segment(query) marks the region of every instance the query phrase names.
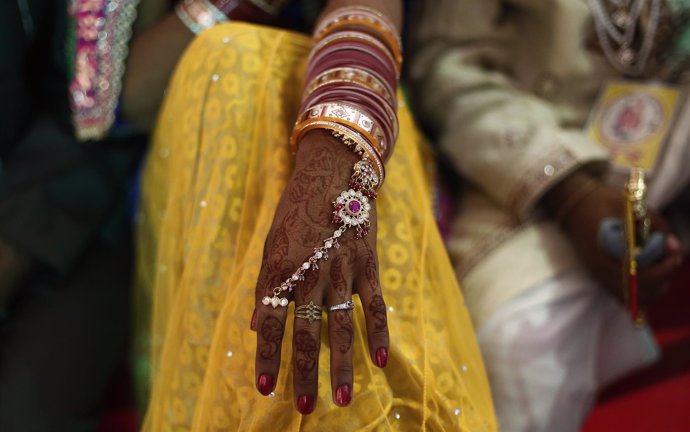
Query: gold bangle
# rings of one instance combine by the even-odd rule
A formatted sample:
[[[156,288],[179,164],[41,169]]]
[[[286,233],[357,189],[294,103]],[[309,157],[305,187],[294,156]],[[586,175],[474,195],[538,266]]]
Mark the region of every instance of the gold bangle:
[[[367,142],[368,146],[372,149],[371,153],[376,154],[377,157],[382,158],[382,154],[378,148],[373,143],[373,137],[368,133],[357,127],[352,123],[341,119],[337,117],[315,117],[313,118],[309,118],[303,121],[299,122],[296,128],[316,122],[326,122],[338,124],[355,133]],[[294,142],[293,151],[296,151],[297,142]]]
[[[336,117],[324,116],[314,118],[311,120],[322,121],[332,121],[345,127],[357,133],[367,141],[374,150],[375,154],[380,158],[384,157],[381,144],[383,142],[379,140],[371,133],[378,134],[382,141],[384,135],[380,129],[375,129],[372,133],[368,132],[363,128],[354,123]]]
[[[317,119],[311,119],[296,125],[291,136],[291,144],[294,152],[296,151],[298,142],[308,132],[315,129],[325,129],[342,135],[341,141],[345,142],[345,138],[351,142],[346,142],[349,146],[353,147],[356,153],[365,156],[372,161],[380,180],[379,188],[385,177],[385,169],[381,158],[377,152],[366,139],[357,132],[341,124],[332,121]]]
[[[350,129],[338,123],[320,120],[310,120],[298,126],[299,132],[297,141],[308,132],[315,129],[326,129],[339,134],[338,138],[349,146],[354,148],[355,152],[365,157],[373,162],[377,175],[380,180],[379,187],[383,182],[385,178],[385,168],[380,157],[373,147],[368,143],[366,139],[357,132]]]
[[[394,108],[384,103],[382,106],[385,112],[386,119],[390,122],[392,130],[392,137],[393,141],[390,145],[394,144],[397,139],[399,132],[399,123],[396,112],[395,113]],[[387,150],[389,147],[388,143],[384,143]],[[337,102],[340,104],[349,104],[346,102]],[[305,111],[299,114],[301,118]],[[357,108],[360,112],[361,112],[361,109]]]
[[[385,136],[382,129],[376,121],[359,108],[346,103],[325,103],[317,104],[308,108],[298,118],[297,123],[301,123],[309,119],[317,119],[333,121],[352,128],[364,136],[381,155],[387,150],[388,146],[385,140]]]

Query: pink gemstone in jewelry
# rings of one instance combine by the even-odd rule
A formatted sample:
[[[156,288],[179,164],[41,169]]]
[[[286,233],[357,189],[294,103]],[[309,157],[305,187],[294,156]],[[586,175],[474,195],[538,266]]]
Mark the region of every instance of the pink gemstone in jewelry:
[[[361,204],[358,200],[353,200],[348,203],[348,211],[350,214],[355,215],[359,213],[361,209]]]

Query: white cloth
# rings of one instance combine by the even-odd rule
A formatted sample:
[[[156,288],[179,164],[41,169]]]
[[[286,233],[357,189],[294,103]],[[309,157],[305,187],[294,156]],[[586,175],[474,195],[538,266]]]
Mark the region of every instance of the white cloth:
[[[658,356],[658,350],[649,329],[638,329],[631,322],[623,307],[593,281],[584,269],[573,269],[527,290],[492,313],[478,329],[478,337],[490,381],[499,424],[503,432],[562,432],[579,431],[595,399],[596,393],[603,385],[633,370],[653,362]]]
[[[690,143],[690,97],[685,97],[676,119],[674,128],[668,138],[667,147],[651,182],[647,200],[649,207],[655,209],[662,209],[666,206],[680,193],[682,189],[687,187],[690,179]],[[685,88],[685,95],[690,94],[690,88]]]

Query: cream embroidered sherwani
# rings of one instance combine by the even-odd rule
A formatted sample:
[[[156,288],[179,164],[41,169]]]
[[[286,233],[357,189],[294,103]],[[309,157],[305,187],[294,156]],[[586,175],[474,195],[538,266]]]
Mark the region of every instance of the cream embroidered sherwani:
[[[649,332],[635,330],[622,307],[604,292],[582,267],[564,234],[538,207],[545,192],[574,170],[584,167],[606,168],[607,154],[582,131],[602,83],[618,76],[602,55],[585,49],[585,37],[593,30],[587,0],[419,0],[411,28],[408,64],[417,111],[433,132],[441,152],[469,184],[461,196],[448,244],[476,329],[489,376],[500,425],[506,432],[577,431],[586,417],[598,389],[607,382],[654,359],[656,351]],[[679,134],[675,157],[662,170],[675,176],[690,172],[680,160],[690,161],[687,129]],[[668,191],[680,183],[672,178],[659,183]],[[686,109],[683,124],[690,124],[690,109]]]
[[[463,196],[448,245],[477,326],[497,307],[529,287],[574,266],[576,259],[568,243],[556,225],[539,215],[539,201],[548,189],[577,168],[606,161],[606,153],[582,131],[602,82],[617,75],[603,56],[585,49],[583,35],[590,31],[591,17],[586,0],[423,0],[414,16],[419,20],[412,27],[410,73],[418,96],[415,101],[422,118],[434,129],[443,154],[472,186]]]
[[[508,431],[577,431],[586,417],[598,389],[607,382],[654,359],[656,352],[648,331],[635,330],[622,307],[604,292],[581,265],[564,234],[538,207],[543,194],[571,172],[583,167],[606,168],[607,154],[582,131],[602,83],[617,76],[602,54],[586,49],[585,40],[593,28],[587,0],[419,0],[411,28],[408,65],[417,111],[430,127],[442,153],[469,185],[462,195],[448,244],[465,296],[465,300],[476,325],[501,427]],[[661,170],[677,178],[690,171],[677,161],[689,160],[688,128],[678,134],[677,155]],[[669,177],[662,182],[667,190],[682,183]],[[680,125],[690,123],[690,107]]]

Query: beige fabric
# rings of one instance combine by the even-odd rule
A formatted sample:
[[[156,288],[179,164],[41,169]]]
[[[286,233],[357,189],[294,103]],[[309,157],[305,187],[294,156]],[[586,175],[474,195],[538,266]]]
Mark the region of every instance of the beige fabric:
[[[666,207],[690,182],[690,145],[688,145],[690,133],[690,89],[686,85],[685,92],[685,102],[678,114],[675,121],[676,126],[669,137],[662,161],[650,186],[647,202],[651,208],[658,209]]]
[[[475,191],[468,194],[462,203],[473,210],[460,212],[454,223],[448,243],[448,247],[452,255],[464,257],[464,266],[456,266],[456,269],[471,268],[466,274],[461,274],[465,299],[473,319],[477,326],[485,322],[499,306],[523,292],[526,288],[534,286],[571,267],[577,262],[575,254],[561,231],[554,223],[543,221],[526,224],[510,229],[499,218],[508,216],[493,206],[480,194]]]
[[[606,153],[585,135],[583,128],[602,83],[620,77],[601,54],[585,48],[585,40],[594,30],[589,8],[585,0],[425,0],[416,3],[411,38],[410,78],[417,93],[416,103],[419,113],[436,133],[442,152],[471,185],[462,198],[449,243],[449,248],[477,326],[499,306],[531,286],[554,276],[578,262],[561,230],[539,216],[538,201],[550,187],[578,167],[595,163],[606,165]],[[690,172],[686,169],[690,154],[687,135],[690,103],[686,93],[685,104],[659,172],[663,172],[650,187],[650,205],[658,208],[668,203],[689,180]]]
[[[477,325],[501,303],[520,293],[527,287],[573,265],[575,258],[565,239],[554,225],[539,222],[537,203],[547,189],[576,168],[593,162],[606,163],[606,153],[581,132],[601,82],[616,75],[602,57],[584,49],[583,36],[592,25],[587,2],[574,0],[427,0],[418,3],[417,22],[412,26],[410,76],[419,96],[416,102],[422,116],[436,131],[443,152],[457,170],[477,188],[464,195],[449,247]]]

